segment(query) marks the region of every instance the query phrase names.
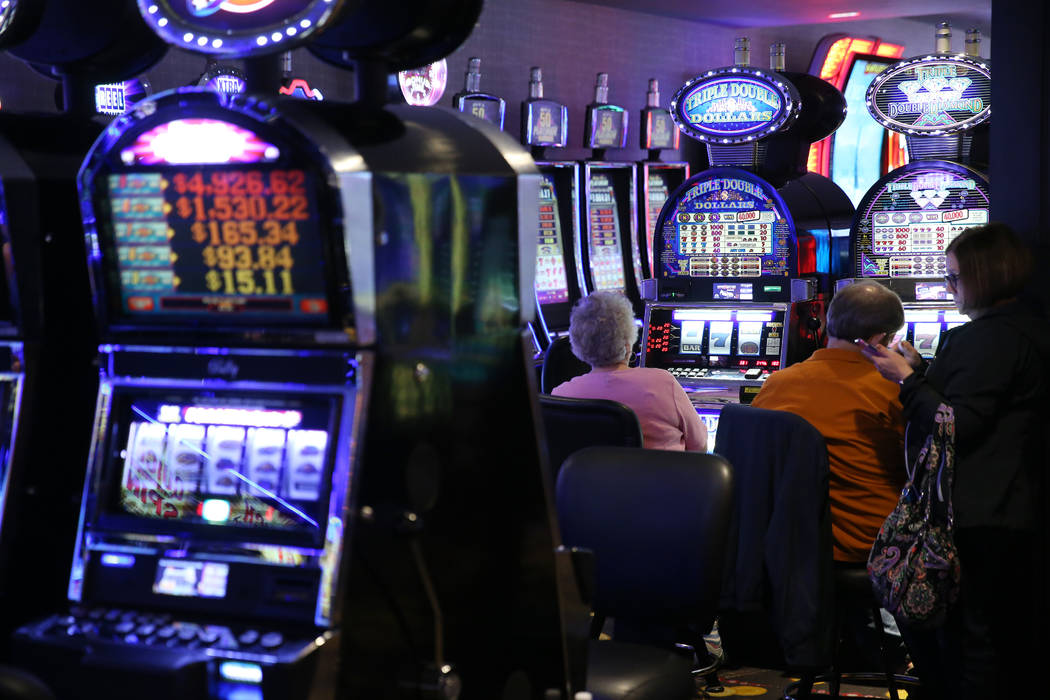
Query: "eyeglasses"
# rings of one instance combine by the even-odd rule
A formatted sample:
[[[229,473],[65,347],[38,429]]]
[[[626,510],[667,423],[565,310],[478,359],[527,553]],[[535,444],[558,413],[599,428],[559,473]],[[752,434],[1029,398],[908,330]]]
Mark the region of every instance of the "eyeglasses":
[[[960,278],[960,273],[949,273],[944,275],[944,280],[954,287],[957,287],[957,283]]]

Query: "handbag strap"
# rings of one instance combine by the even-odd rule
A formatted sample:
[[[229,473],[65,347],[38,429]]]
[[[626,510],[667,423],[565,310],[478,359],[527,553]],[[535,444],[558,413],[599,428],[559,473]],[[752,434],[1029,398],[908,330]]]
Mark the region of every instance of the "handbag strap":
[[[954,473],[955,443],[954,410],[948,405],[943,403],[938,406],[935,416],[933,429],[922,449],[912,474],[923,478],[919,496],[923,504],[924,520],[930,523],[935,490],[937,500],[945,504],[949,528],[954,520],[953,506],[951,496]],[[923,473],[919,474],[919,466],[923,466]]]

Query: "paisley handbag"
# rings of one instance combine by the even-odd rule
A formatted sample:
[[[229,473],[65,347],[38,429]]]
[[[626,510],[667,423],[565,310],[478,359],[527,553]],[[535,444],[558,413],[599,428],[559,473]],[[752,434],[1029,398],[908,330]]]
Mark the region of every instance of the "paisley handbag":
[[[954,415],[952,407],[942,404],[937,409],[934,428],[920,452],[897,505],[883,523],[872,547],[867,566],[875,597],[883,608],[912,627],[933,627],[941,623],[947,611],[959,595],[960,565],[954,543],[951,495],[954,465]]]

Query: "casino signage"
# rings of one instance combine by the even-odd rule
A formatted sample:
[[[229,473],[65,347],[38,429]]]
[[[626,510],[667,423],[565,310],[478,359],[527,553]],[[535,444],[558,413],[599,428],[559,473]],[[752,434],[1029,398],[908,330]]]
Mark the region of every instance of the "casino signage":
[[[676,92],[671,102],[671,115],[680,130],[696,139],[707,142],[728,144],[749,142],[762,138],[786,127],[797,118],[800,107],[800,98],[794,86],[780,75],[769,71],[737,66],[711,71],[688,82]]]
[[[872,116],[889,129],[910,134],[941,135],[971,128],[985,121],[990,115],[991,82],[988,62],[982,59],[965,56],[943,56],[933,55],[902,61],[892,66],[876,77],[869,87],[866,97],[867,107]]]

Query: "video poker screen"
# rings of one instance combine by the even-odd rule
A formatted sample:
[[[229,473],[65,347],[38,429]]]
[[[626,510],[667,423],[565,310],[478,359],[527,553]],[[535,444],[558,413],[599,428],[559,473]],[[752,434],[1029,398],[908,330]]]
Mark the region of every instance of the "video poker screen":
[[[569,302],[569,295],[565,252],[563,248],[563,234],[560,210],[554,180],[550,175],[543,174],[540,187],[539,224],[535,278],[535,287],[538,302],[541,306]]]
[[[591,172],[587,190],[587,208],[588,214],[587,229],[589,233],[587,242],[591,272],[595,291],[625,291],[625,274],[617,196],[616,190],[607,174]]]
[[[655,259],[658,278],[676,278],[792,276],[797,272],[797,240],[792,221],[783,200],[770,184],[746,172],[728,168],[715,168],[693,177],[672,195],[658,222],[653,254]]]
[[[113,430],[103,474],[104,514],[143,523],[150,530],[198,528],[215,533],[225,528],[247,528],[263,531],[322,535],[329,504],[334,459],[331,441],[338,412],[338,397],[323,395],[283,397],[242,392],[220,396],[182,391],[115,394]]]
[[[772,371],[780,367],[784,343],[785,311],[781,309],[756,309],[721,307],[676,307],[654,306],[649,311],[649,320],[644,341],[644,366],[668,369],[692,367],[699,368],[764,368]]]
[[[162,323],[172,320],[215,322],[230,324],[326,325],[329,320],[329,299],[334,287],[326,265],[315,175],[304,169],[261,163],[234,165],[159,165],[108,175],[103,181],[98,226],[100,244],[108,274],[111,311],[119,318]]]
[[[940,278],[946,272],[945,247],[966,228],[988,223],[990,202],[988,181],[982,174],[958,164],[941,161],[919,161],[893,171],[877,182],[864,197],[857,210],[851,244],[855,277],[883,278]]]

